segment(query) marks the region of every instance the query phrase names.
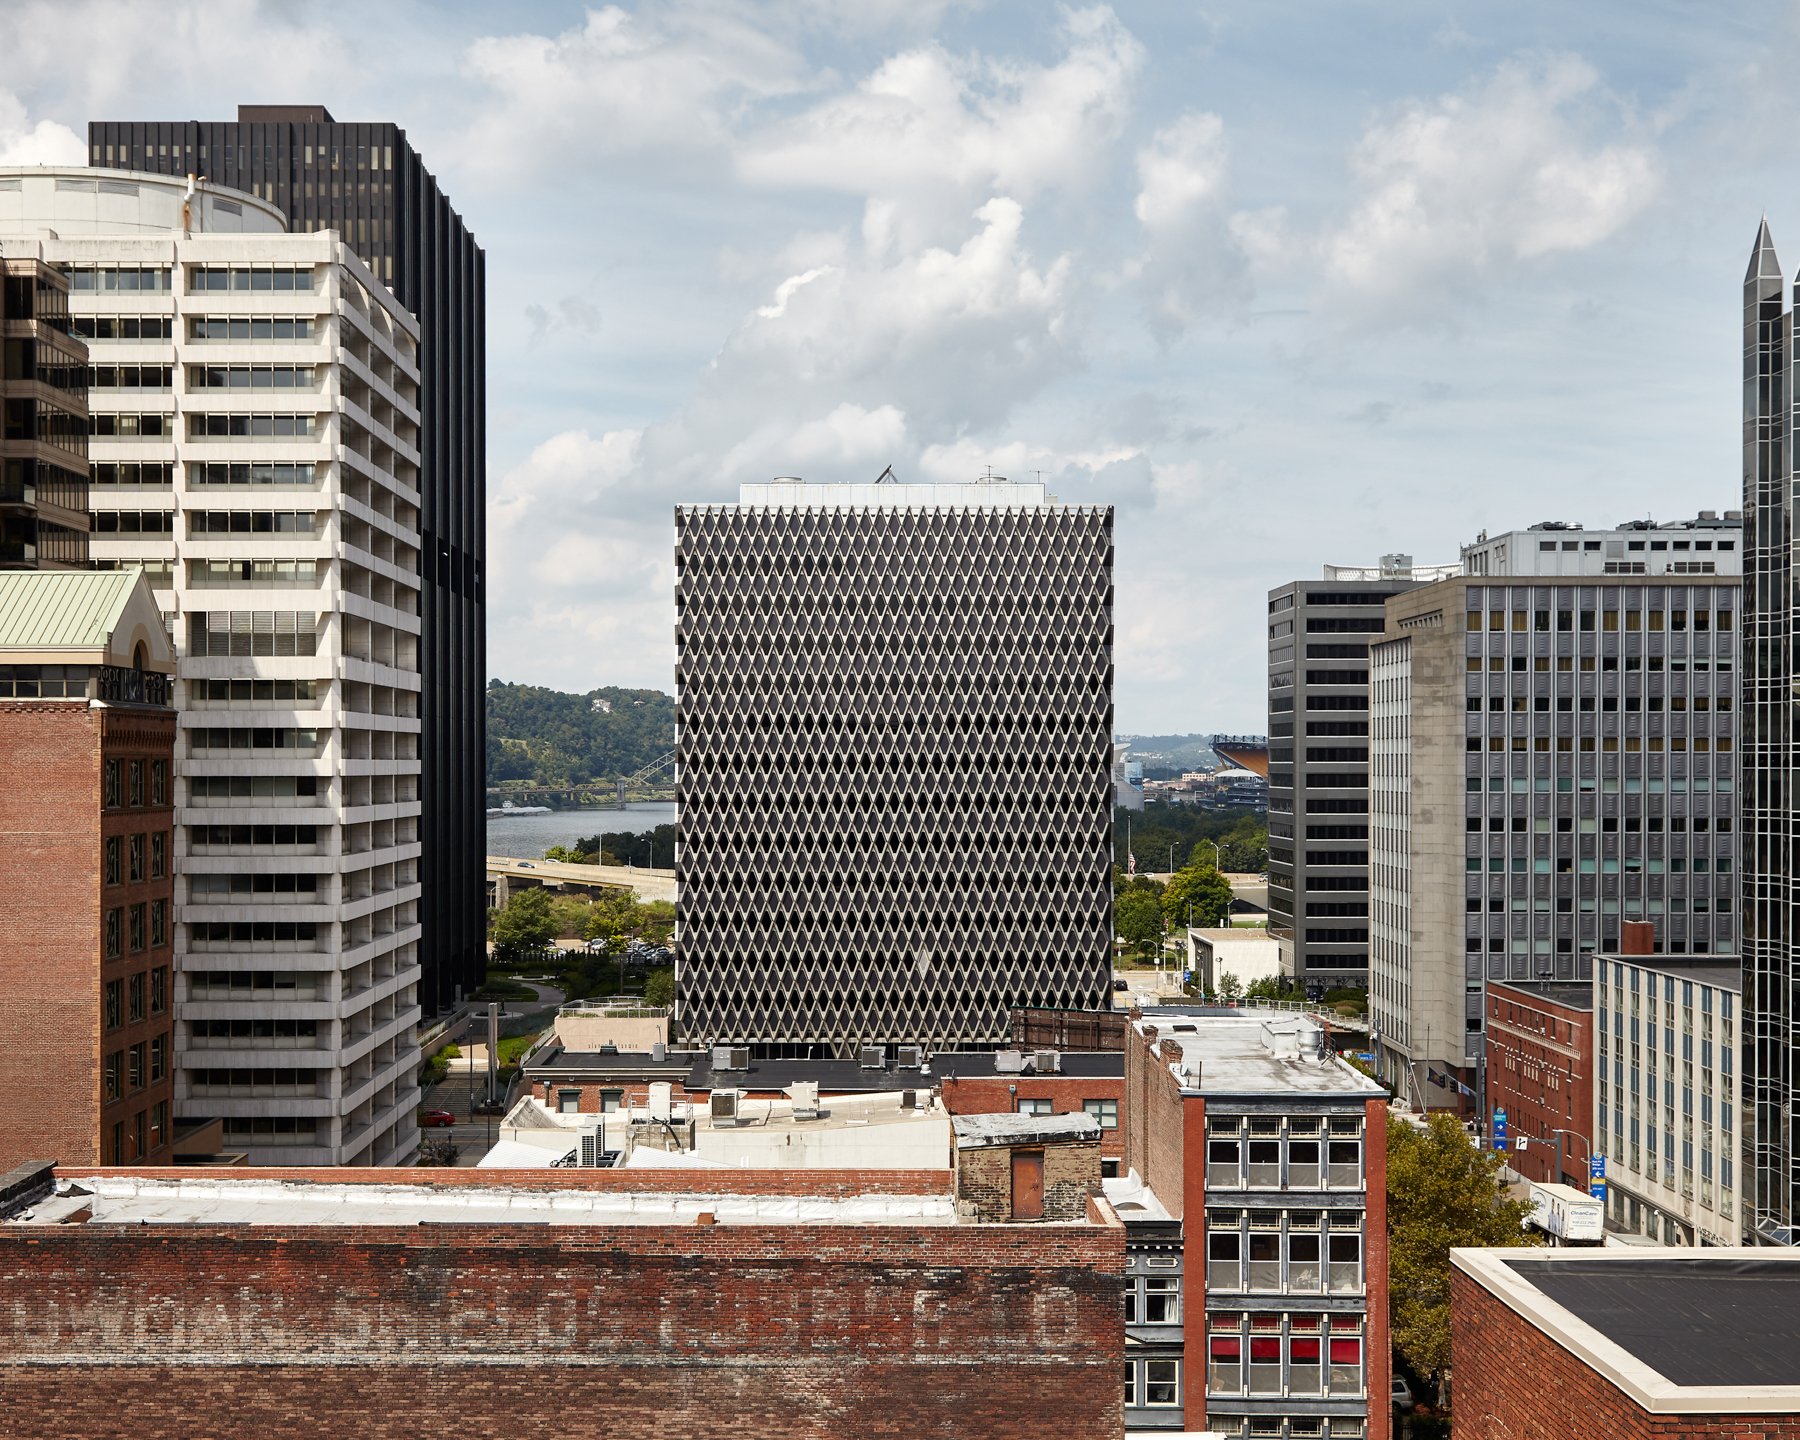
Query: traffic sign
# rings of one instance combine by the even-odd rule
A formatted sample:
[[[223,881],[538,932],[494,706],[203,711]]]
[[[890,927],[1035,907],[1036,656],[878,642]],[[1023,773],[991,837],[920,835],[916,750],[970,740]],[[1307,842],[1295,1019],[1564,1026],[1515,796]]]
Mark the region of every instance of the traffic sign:
[[[1604,1155],[1590,1155],[1589,1166],[1590,1181],[1604,1181],[1606,1176]]]
[[[1505,1151],[1507,1147],[1507,1113],[1503,1106],[1494,1110],[1492,1129],[1492,1148],[1497,1151]]]

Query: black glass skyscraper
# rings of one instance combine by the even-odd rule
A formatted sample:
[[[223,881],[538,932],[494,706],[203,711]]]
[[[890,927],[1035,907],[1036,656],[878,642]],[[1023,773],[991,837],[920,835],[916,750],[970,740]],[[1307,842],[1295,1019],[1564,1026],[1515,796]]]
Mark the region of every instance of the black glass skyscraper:
[[[1779,263],[1765,222],[1759,230],[1744,283],[1743,440],[1744,558],[1741,684],[1742,701],[1741,818],[1744,881],[1742,1066],[1747,1125],[1744,1139],[1745,1227],[1756,1239],[1793,1243],[1800,1189],[1793,1103],[1796,1039],[1797,930],[1796,926],[1795,659],[1792,630],[1795,571],[1792,434],[1793,320]]]
[[[89,129],[90,164],[200,178],[260,196],[284,209],[293,231],[335,230],[421,323],[421,557],[422,1006],[429,1015],[481,983],[484,974],[485,402],[485,256],[398,125],[336,123],[322,106],[240,106],[236,122],[94,122]]]

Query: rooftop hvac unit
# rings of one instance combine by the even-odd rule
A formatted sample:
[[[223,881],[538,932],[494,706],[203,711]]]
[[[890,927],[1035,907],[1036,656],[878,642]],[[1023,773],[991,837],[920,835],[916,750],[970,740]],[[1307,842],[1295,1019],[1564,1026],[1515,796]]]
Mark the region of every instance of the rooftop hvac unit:
[[[715,1089],[710,1096],[710,1117],[714,1127],[729,1127],[738,1125],[741,1094],[737,1089]]]
[[[912,1110],[929,1108],[931,1091],[922,1089],[908,1089],[901,1090],[901,1109]]]
[[[1034,1074],[1054,1074],[1060,1072],[1060,1053],[1053,1049],[1041,1049],[1033,1052],[1032,1060]]]
[[[881,1046],[864,1046],[859,1048],[859,1067],[863,1069],[884,1069],[886,1065],[886,1057],[885,1048]]]
[[[579,1167],[584,1168],[596,1168],[603,1165],[603,1140],[598,1128],[581,1131],[579,1139]]]
[[[1023,1072],[1025,1058],[1023,1052],[1015,1049],[1006,1049],[995,1052],[995,1071],[999,1074],[1018,1074]]]
[[[655,1062],[664,1062],[667,1057],[667,1046],[665,1042],[657,1041],[651,1045],[651,1059]]]
[[[920,1068],[924,1061],[924,1052],[921,1046],[902,1045],[897,1048],[897,1057],[896,1064],[898,1068]]]
[[[711,1051],[711,1066],[716,1071],[726,1071],[733,1068],[732,1060],[734,1052],[733,1047],[727,1046],[712,1046]]]
[[[748,1071],[750,1067],[750,1053],[748,1047],[731,1047],[729,1053],[729,1069],[736,1071]]]
[[[672,1085],[668,1082],[652,1082],[648,1087],[648,1109],[651,1120],[655,1122],[668,1123],[672,1117]]]
[[[819,1087],[817,1081],[800,1081],[788,1087],[787,1092],[791,1100],[793,1117],[797,1120],[811,1120],[820,1118]]]

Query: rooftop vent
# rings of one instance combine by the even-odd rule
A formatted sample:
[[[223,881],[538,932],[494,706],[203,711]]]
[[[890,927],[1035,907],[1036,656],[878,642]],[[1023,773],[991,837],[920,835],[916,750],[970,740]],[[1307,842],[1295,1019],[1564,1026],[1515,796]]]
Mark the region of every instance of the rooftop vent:
[[[657,1041],[652,1044],[650,1053],[653,1061],[662,1063],[667,1057],[667,1046],[665,1042]]]
[[[739,1112],[741,1093],[737,1089],[725,1088],[712,1091],[710,1097],[710,1118],[714,1127],[735,1127],[741,1121]]]
[[[819,1087],[817,1081],[799,1081],[788,1087],[787,1092],[791,1101],[794,1120],[815,1120],[820,1118]]]

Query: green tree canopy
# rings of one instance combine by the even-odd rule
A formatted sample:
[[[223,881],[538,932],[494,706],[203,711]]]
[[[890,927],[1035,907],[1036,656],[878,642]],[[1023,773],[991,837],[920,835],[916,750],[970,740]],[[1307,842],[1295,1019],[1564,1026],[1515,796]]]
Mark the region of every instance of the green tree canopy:
[[[1232,894],[1229,884],[1213,866],[1209,847],[1199,847],[1207,854],[1172,875],[1161,897],[1162,910],[1172,926],[1185,926],[1190,920],[1195,927],[1217,926],[1224,923],[1229,912]]]
[[[675,998],[675,985],[674,970],[665,967],[651,971],[647,977],[644,998],[647,1005],[665,1007],[673,1006]]]
[[[1538,1243],[1520,1224],[1529,1206],[1506,1198],[1499,1176],[1500,1154],[1476,1148],[1455,1118],[1441,1113],[1431,1115],[1423,1128],[1388,1115],[1387,1160],[1390,1314],[1393,1345],[1420,1376],[1439,1373],[1450,1364],[1450,1249],[1463,1246],[1518,1246]]]
[[[1163,934],[1163,918],[1156,895],[1151,890],[1132,888],[1119,893],[1115,900],[1115,924],[1118,935],[1129,944],[1155,943]]]
[[[552,915],[550,893],[541,886],[534,886],[514,893],[504,908],[494,913],[492,930],[496,960],[504,964],[524,961],[550,942],[556,932],[556,923]]]

